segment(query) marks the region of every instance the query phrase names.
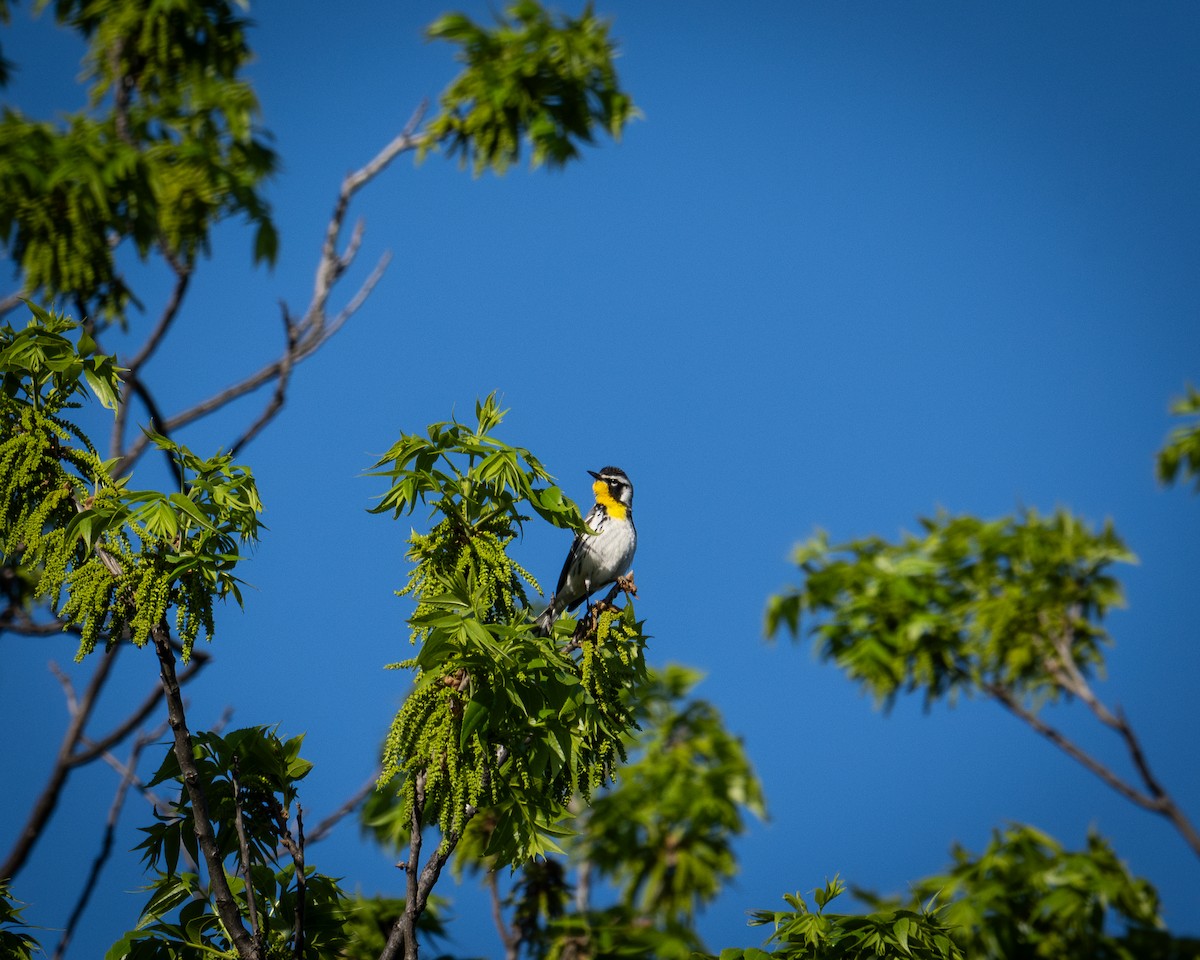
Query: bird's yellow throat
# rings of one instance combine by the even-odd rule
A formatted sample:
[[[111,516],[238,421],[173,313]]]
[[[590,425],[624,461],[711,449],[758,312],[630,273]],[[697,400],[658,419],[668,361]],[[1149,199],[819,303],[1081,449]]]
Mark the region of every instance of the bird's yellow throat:
[[[601,480],[597,480],[592,484],[597,503],[605,507],[609,515],[615,519],[622,520],[626,519],[627,509],[623,504],[616,500],[610,495],[607,484]]]

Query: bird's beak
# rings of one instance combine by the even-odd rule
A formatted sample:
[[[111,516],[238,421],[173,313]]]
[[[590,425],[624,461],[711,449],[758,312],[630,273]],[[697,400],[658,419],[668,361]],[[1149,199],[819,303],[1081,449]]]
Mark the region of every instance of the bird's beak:
[[[588,470],[587,473],[597,480],[600,480],[601,478],[599,474],[593,471]]]

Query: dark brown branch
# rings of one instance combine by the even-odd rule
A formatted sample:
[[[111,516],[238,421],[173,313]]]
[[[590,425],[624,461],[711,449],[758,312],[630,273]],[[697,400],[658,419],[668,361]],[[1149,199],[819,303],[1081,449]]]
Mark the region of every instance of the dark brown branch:
[[[251,926],[251,935],[261,952],[262,932],[259,924],[255,894],[252,882],[250,849],[246,833],[241,802],[241,793],[238,775],[238,758],[235,753],[232,759],[231,782],[234,804],[234,818],[239,847],[239,854],[245,887],[248,913]]]
[[[71,766],[79,766],[91,762],[106,750],[110,750],[129,736],[157,707],[163,696],[162,688],[158,687],[151,691],[136,710],[104,736],[90,741],[85,749],[75,752],[71,758]],[[177,675],[181,688],[194,678],[212,659],[208,653],[202,650],[193,650],[189,665]]]
[[[995,683],[984,683],[982,688],[1008,710],[1127,799],[1143,808],[1166,817],[1176,828],[1196,854],[1200,856],[1200,836],[1171,798],[1158,787],[1156,792],[1148,794],[1139,790],[1071,740],[1059,730],[1043,721],[1037,714],[1024,707],[1009,690]],[[1134,755],[1135,762],[1144,778],[1147,771],[1138,741],[1127,724],[1122,734]]]
[[[421,869],[419,864],[422,842],[421,831],[425,806],[425,774],[423,770],[414,776],[414,795],[410,829],[410,847],[408,860],[401,864],[406,873],[406,898],[404,911],[394,924],[379,960],[395,960],[402,949],[405,960],[418,960],[418,945],[416,936],[417,922],[427,906],[428,899],[440,876],[442,870],[461,838],[461,834],[453,832],[445,836]],[[466,820],[474,815],[475,810],[468,808]]]
[[[305,839],[302,807],[297,801],[297,811],[296,815],[297,833],[293,855],[297,888],[293,950],[293,960],[302,960],[304,949],[304,933],[306,894]]]
[[[154,431],[168,438],[174,429],[162,423],[163,417],[155,399],[149,390],[138,377],[134,376],[126,381],[125,386],[140,399],[145,407]],[[183,489],[184,483],[182,469],[169,452],[163,451],[165,460],[179,489]],[[122,461],[113,472],[116,477],[126,474],[133,468],[134,459],[125,453]],[[150,443],[150,437],[143,431],[135,443],[143,449]],[[119,405],[119,409],[129,405],[124,402]]]
[[[140,370],[161,344],[177,316],[192,276],[192,270],[176,263],[175,259],[167,257],[168,262],[176,274],[176,281],[157,323],[137,353],[125,363],[124,381],[126,386],[126,397],[140,381]],[[130,408],[130,403],[120,403],[117,409],[112,430],[109,457],[117,457],[122,453]],[[161,422],[161,416],[151,412],[152,417]]]
[[[229,886],[210,817],[201,776],[193,758],[192,745],[180,689],[175,670],[175,658],[165,623],[152,630],[152,638],[160,666],[161,677],[168,708],[168,722],[173,733],[175,758],[179,764],[185,789],[191,802],[196,836],[207,867],[215,911],[234,945],[241,960],[261,960],[262,955],[243,923],[237,902]]]
[[[272,397],[261,414],[231,446],[231,453],[235,454],[259,434],[264,427],[276,416],[283,406],[295,358],[297,335],[297,329],[288,312],[286,305],[281,304],[285,336],[285,349]]]

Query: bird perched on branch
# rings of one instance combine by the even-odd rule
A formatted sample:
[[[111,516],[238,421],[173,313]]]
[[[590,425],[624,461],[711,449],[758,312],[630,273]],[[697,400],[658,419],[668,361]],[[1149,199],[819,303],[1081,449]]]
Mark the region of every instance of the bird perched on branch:
[[[632,515],[633,487],[624,471],[608,465],[597,472],[587,471],[594,478],[593,491],[597,500],[584,520],[591,532],[581,532],[576,534],[549,604],[536,620],[535,629],[539,635],[550,636],[554,623],[562,613],[574,610],[594,592],[616,581],[628,572],[635,552],[637,537]]]

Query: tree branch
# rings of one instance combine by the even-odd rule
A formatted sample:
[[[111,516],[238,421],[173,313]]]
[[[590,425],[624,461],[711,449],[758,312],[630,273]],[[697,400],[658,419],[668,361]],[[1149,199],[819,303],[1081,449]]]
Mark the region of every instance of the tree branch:
[[[502,903],[494,870],[488,870],[485,876],[485,883],[488,889],[491,902],[493,920],[505,949],[506,960],[518,960],[521,938],[520,931],[514,928],[510,928],[503,918]]]
[[[61,960],[73,939],[74,933],[96,887],[101,872],[111,854],[117,823],[127,794],[128,788],[138,782],[135,771],[143,749],[160,736],[165,728],[165,723],[156,730],[136,738],[131,749],[129,759],[119,770],[121,777],[108,814],[99,852],[94,859],[88,875],[53,955],[53,960]]]
[[[230,772],[234,804],[234,819],[236,832],[238,837],[239,854],[245,887],[248,914],[251,926],[251,935],[260,951],[263,943],[262,932],[258,919],[256,899],[252,883],[250,851],[246,833],[241,802],[241,794],[238,776],[238,758],[236,754],[232,758],[232,768]]]
[[[155,352],[165,337],[177,316],[191,279],[192,270],[177,263],[173,258],[167,257],[164,247],[164,255],[175,273],[176,281],[157,323],[137,353],[125,363],[126,370],[124,379],[128,389],[132,390],[139,379],[140,370]],[[117,409],[112,430],[109,457],[119,457],[123,449],[130,407],[129,403],[120,403]]]
[[[201,778],[193,757],[192,746],[175,666],[174,652],[169,641],[169,633],[165,623],[160,623],[151,633],[155,651],[159,661],[162,682],[168,709],[168,721],[174,737],[174,753],[179,764],[185,789],[191,802],[197,840],[207,866],[215,911],[242,960],[263,960],[258,946],[245,928],[235,899],[228,882],[214,833]]]
[[[48,781],[31,809],[29,817],[0,868],[0,878],[13,879],[23,866],[55,809],[71,767],[71,757],[95,706],[96,700],[111,670],[119,648],[118,644],[105,651],[90,679],[83,696],[71,709],[71,718],[55,759]]]
[[[1200,856],[1200,835],[1173,800],[1149,773],[1140,745],[1131,728],[1122,719],[1123,727],[1120,732],[1150,793],[1140,791],[1036,714],[1024,707],[1008,689],[992,682],[982,684],[984,690],[1008,710],[1078,762],[1127,799],[1143,808],[1166,817],[1175,827],[1196,854]]]
[[[281,303],[282,315],[285,333],[285,352],[280,362],[280,368],[272,398],[260,415],[231,446],[231,453],[235,454],[255,437],[277,414],[284,404],[295,357],[297,337],[296,328],[291,319],[285,304]]]
[[[417,131],[428,105],[423,102],[410,118],[404,129],[367,164],[344,178],[327,227],[315,275],[312,299],[302,318],[294,326],[294,341],[279,359],[267,364],[251,375],[170,418],[158,422],[163,433],[173,432],[274,380],[290,375],[291,367],[311,356],[357,311],[378,282],[388,261],[386,255],[333,322],[327,322],[327,306],[333,287],[353,261],[358,251],[363,231],[361,223],[355,227],[346,250],[339,254],[337,247],[351,198],[380,174],[399,154],[416,149],[428,136]],[[135,439],[124,452],[121,472],[127,472],[146,450],[148,440],[144,435]],[[269,420],[283,402],[271,402]],[[251,438],[257,431],[252,427],[248,433]]]
[[[377,770],[358,790],[333,812],[322,820],[318,824],[308,835],[307,842],[310,845],[325,839],[335,826],[358,807],[377,784],[379,775]]]

